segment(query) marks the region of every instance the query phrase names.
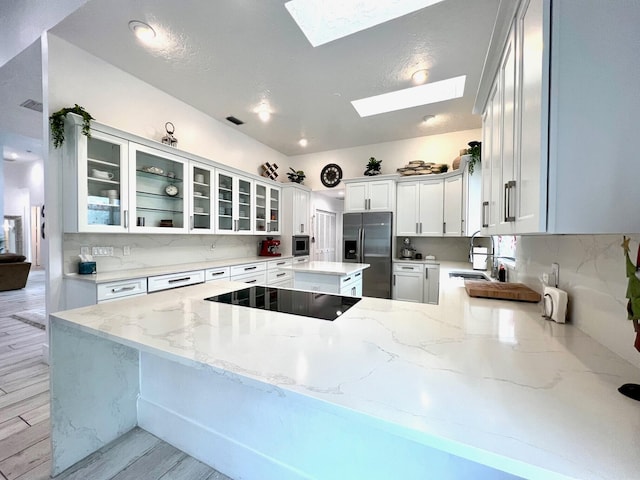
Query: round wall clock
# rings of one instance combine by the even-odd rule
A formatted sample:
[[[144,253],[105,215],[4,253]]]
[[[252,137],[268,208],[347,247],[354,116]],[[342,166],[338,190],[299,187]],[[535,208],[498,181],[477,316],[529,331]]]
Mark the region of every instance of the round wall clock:
[[[170,184],[165,187],[165,193],[170,196],[175,196],[177,195],[179,191],[177,187],[178,186],[172,185],[174,184]]]
[[[340,166],[336,164],[329,164],[322,168],[320,177],[323,184],[324,185],[331,188],[334,187],[340,183],[343,174]]]

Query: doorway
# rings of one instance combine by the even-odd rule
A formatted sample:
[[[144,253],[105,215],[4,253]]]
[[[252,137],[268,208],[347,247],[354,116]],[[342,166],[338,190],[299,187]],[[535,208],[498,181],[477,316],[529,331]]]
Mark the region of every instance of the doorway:
[[[314,248],[314,261],[325,261],[336,262],[336,246],[337,242],[336,231],[336,213],[322,210],[315,210],[315,232],[316,232]]]

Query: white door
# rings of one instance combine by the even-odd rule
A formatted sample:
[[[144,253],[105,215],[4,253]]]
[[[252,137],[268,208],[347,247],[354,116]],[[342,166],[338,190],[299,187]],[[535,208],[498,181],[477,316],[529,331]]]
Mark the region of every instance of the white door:
[[[336,257],[337,234],[336,229],[336,213],[320,210],[316,210],[315,219],[315,235],[314,260],[319,261],[327,261],[336,262]]]

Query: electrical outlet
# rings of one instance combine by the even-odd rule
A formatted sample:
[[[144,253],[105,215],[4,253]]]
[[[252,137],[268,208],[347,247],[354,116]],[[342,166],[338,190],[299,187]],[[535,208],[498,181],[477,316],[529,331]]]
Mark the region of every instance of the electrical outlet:
[[[542,276],[543,283],[546,285],[549,285],[549,274],[547,273],[543,273]]]
[[[126,245],[124,246],[123,247],[123,255],[125,256],[129,256],[131,253],[130,246]]]
[[[554,263],[556,262],[552,263],[552,273],[554,277],[554,286],[557,287],[559,283],[559,263]]]
[[[84,246],[80,248],[80,254],[83,255],[88,255],[90,254],[90,250],[88,246]]]

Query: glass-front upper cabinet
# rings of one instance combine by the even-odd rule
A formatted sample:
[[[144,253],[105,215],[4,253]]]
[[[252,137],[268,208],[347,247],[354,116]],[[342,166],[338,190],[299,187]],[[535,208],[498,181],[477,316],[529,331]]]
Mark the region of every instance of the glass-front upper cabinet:
[[[270,186],[257,182],[255,184],[255,213],[254,215],[255,225],[254,234],[266,233],[276,235],[280,235],[280,211],[281,195],[280,188]]]
[[[214,191],[214,187],[215,175],[213,167],[208,166],[196,163],[190,163],[190,170],[191,197],[190,208],[190,232],[199,233],[213,233],[215,229]]]
[[[65,207],[63,214],[64,232],[126,232],[126,214],[128,207],[127,197],[128,193],[127,185],[128,141],[93,129],[91,139],[81,134],[81,125],[73,125],[73,135],[63,147],[68,150],[63,156],[63,195]]]
[[[188,233],[187,217],[188,184],[185,180],[188,172],[186,160],[179,156],[130,142],[129,147],[130,195],[130,231],[135,232],[170,233]]]
[[[253,234],[252,224],[253,204],[253,182],[247,178],[219,170],[216,173],[216,200],[217,220],[216,233],[221,234]]]

